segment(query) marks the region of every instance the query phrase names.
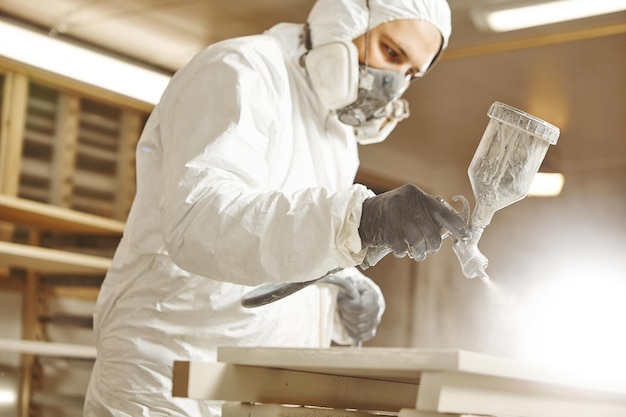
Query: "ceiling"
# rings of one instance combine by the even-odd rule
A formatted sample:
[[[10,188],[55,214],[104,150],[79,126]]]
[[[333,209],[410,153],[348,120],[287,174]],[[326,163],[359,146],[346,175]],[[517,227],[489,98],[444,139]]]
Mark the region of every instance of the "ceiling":
[[[432,174],[432,167],[444,164],[466,167],[486,124],[486,112],[492,102],[501,101],[524,110],[559,126],[562,131],[559,145],[547,155],[558,159],[561,166],[574,167],[611,164],[626,168],[626,88],[624,78],[626,71],[626,12],[501,34],[481,32],[474,27],[468,17],[471,7],[493,3],[503,3],[507,0],[449,0],[453,13],[453,35],[448,49],[434,71],[405,94],[411,105],[412,117],[402,123],[386,143],[362,148],[362,166],[394,182],[410,181],[419,182]],[[194,53],[209,44],[229,37],[258,33],[281,21],[301,22],[305,20],[313,0],[132,0],[1,0],[0,13],[35,25],[55,36],[72,38],[158,68],[172,72],[184,65]]]
[[[231,37],[259,33],[279,22],[304,22],[314,0],[231,0],[227,2],[211,0],[20,0],[1,0],[0,13],[36,25],[52,35],[73,38],[169,71],[174,71],[186,63],[198,50],[211,43]],[[520,31],[497,35],[478,31],[469,21],[468,12],[475,7],[508,2],[506,0],[449,0],[453,13],[453,36],[450,43],[450,49],[500,41],[516,39],[625,22],[626,13],[617,13],[606,16],[580,20],[570,23],[547,26],[539,29]]]

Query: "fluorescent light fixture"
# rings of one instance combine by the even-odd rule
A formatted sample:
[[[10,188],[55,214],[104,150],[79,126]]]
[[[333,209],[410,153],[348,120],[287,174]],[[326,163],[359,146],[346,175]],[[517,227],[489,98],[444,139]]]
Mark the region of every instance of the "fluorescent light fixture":
[[[589,17],[626,10],[626,0],[561,0],[557,1],[529,2],[530,1],[502,3],[491,7],[473,9],[470,15],[476,26],[480,28],[497,32],[504,32]]]
[[[564,185],[564,176],[559,173],[544,173],[540,172],[535,175],[527,196],[540,196],[547,197],[559,195]]]
[[[16,404],[17,402],[17,396],[16,392],[11,390],[5,389],[0,389],[0,406],[11,405]]]
[[[15,61],[110,91],[124,95],[147,103],[156,104],[170,79],[170,75],[137,65],[49,36],[44,35],[4,21],[0,21],[0,55]]]

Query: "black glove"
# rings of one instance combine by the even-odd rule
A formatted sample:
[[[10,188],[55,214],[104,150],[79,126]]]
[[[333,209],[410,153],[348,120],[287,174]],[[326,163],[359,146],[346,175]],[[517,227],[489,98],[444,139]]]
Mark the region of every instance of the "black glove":
[[[395,255],[400,257],[407,254],[412,258],[418,261],[425,259],[428,253],[435,253],[440,249],[442,241],[442,228],[448,229],[455,238],[465,241],[471,237],[471,233],[464,221],[455,211],[447,207],[441,202],[425,193],[415,185],[407,184],[395,189],[365,200],[363,204],[359,232],[364,247],[389,248]]]

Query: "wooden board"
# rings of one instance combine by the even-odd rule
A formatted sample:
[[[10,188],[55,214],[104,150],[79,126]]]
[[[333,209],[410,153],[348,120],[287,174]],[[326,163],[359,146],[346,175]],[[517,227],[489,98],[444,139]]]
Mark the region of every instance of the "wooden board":
[[[248,417],[255,415],[273,417],[308,417],[308,414],[291,413],[275,404],[283,404],[367,411],[372,413],[387,412],[399,412],[401,417],[466,417],[474,415],[506,415],[522,417],[552,417],[556,416],[579,417],[624,417],[626,413],[626,399],[613,396],[602,396],[596,392],[574,391],[543,383],[453,372],[425,371],[420,386],[366,378],[354,378],[318,373],[282,370],[271,368],[196,362],[176,362],[174,368],[173,395],[182,397],[239,402],[273,404],[268,407],[244,414]],[[414,395],[413,389],[417,390],[418,400],[411,406]],[[239,417],[240,413],[234,413],[226,417]],[[411,388],[405,391],[402,386]],[[336,415],[334,411],[327,416]]]
[[[394,411],[401,407],[414,407],[417,400],[417,385],[413,384],[373,380],[267,368],[202,362],[175,362],[173,374],[173,396],[182,397],[231,401],[288,404],[335,408],[350,408]]]
[[[444,413],[428,412],[420,411],[413,409],[401,409],[397,415],[397,417],[482,417],[480,416],[474,415],[463,413],[464,414],[450,413]]]
[[[256,404],[232,402],[226,402],[222,408],[222,416],[225,417],[481,417],[476,415],[427,412],[423,412],[412,409],[401,409],[398,413],[372,412],[357,410],[335,409],[310,407],[296,406],[287,406],[276,404]]]
[[[369,412],[353,410],[321,408],[317,407],[285,406],[274,404],[255,404],[231,402],[226,402],[222,408],[222,417],[387,417],[396,417],[396,413],[378,413],[374,414]],[[405,416],[408,417],[416,417],[414,416]]]
[[[110,259],[101,257],[26,245],[7,242],[0,242],[0,266],[19,267],[40,272],[47,273],[86,274],[106,273],[111,263]]]
[[[4,221],[45,230],[50,230],[75,233],[110,235],[121,235],[124,228],[124,223],[120,221],[106,218],[51,205],[5,195],[0,194],[0,221]]]
[[[558,384],[589,389],[597,388],[603,391],[613,391],[626,396],[626,386],[592,386],[576,375],[575,369],[569,372],[511,359],[462,350],[447,349],[375,348],[376,347],[360,348],[337,347],[328,349],[219,347],[218,352],[218,361],[225,363],[271,367],[311,372],[322,372],[336,375],[388,379],[403,382],[418,383],[423,371],[454,371],[474,374]]]
[[[583,417],[599,416],[606,417],[626,417],[626,395],[621,396],[611,393],[602,393],[598,391],[521,379],[496,377],[458,372],[446,372],[428,371],[422,373],[421,385],[416,408],[420,411],[442,413],[467,413],[493,416],[550,417],[554,416]]]
[[[218,349],[218,363],[184,362],[177,364],[185,370],[183,379],[186,397],[232,401],[281,403],[367,410],[399,411],[404,408],[418,412],[417,417],[447,415],[514,415],[522,417],[541,417],[566,415],[570,417],[626,417],[626,386],[600,387],[595,385],[590,386],[572,379],[568,373],[513,360],[466,351],[375,348],[347,348],[311,349],[222,347]],[[398,391],[391,384],[403,384],[418,388],[417,401],[411,405],[411,397],[394,397]],[[370,384],[381,383],[379,387],[362,388],[363,380]],[[174,389],[181,388],[181,378],[174,378]],[[367,395],[365,400],[355,395],[364,391]],[[310,387],[293,392],[294,386]],[[320,395],[311,397],[313,391]]]
[[[36,341],[13,339],[8,339],[0,338],[0,351],[14,352],[23,353],[46,356],[70,358],[77,358],[94,359],[96,356],[96,348],[93,346],[59,343]]]
[[[23,149],[24,123],[26,115],[29,80],[25,75],[12,72],[5,77],[4,93],[2,97],[2,109],[0,128],[0,193],[11,195],[18,195],[21,158]]]

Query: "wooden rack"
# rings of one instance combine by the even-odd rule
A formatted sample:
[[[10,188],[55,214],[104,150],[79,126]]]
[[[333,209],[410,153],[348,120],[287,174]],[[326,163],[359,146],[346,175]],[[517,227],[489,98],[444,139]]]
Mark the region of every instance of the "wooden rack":
[[[55,79],[11,66],[4,70],[0,65],[0,220],[0,291],[20,292],[22,332],[21,350],[10,349],[0,342],[0,350],[20,353],[22,374],[19,417],[37,417],[44,408],[60,408],[68,399],[48,390],[50,383],[46,383],[46,369],[65,355],[54,350],[60,346],[72,348],[72,342],[54,339],[53,328],[61,338],[72,332],[82,335],[90,331],[91,312],[71,313],[53,310],[62,304],[94,305],[101,281],[110,265],[113,252],[123,232],[125,220],[135,193],[135,147],[148,113],[142,106],[129,107],[128,101],[111,99],[111,95],[104,95],[102,100],[89,89],[71,89]],[[92,350],[91,356],[80,360],[93,360],[94,346],[75,346]],[[72,403],[81,403],[83,393],[72,396]],[[47,358],[46,366],[42,366],[42,358]]]

